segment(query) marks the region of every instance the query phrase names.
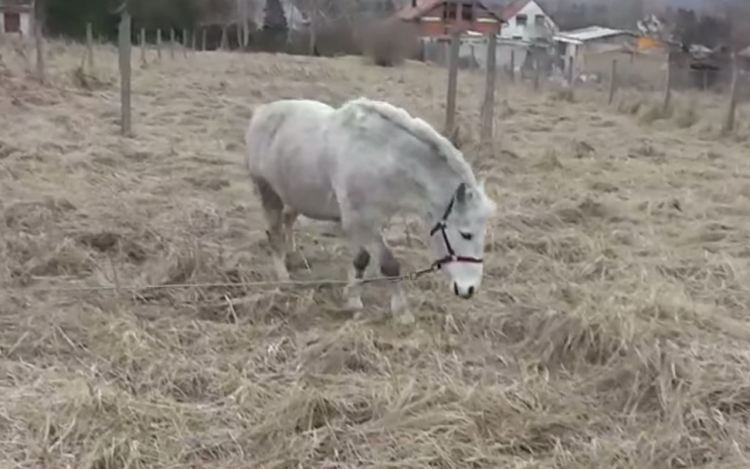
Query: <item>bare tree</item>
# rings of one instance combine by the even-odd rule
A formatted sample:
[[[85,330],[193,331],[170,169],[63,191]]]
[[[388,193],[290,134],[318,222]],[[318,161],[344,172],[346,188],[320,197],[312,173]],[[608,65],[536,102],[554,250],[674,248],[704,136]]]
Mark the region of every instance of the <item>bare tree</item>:
[[[256,27],[261,25],[257,24],[258,20],[257,16],[257,12],[261,11],[265,5],[263,4],[264,2],[257,0],[235,0],[236,18],[237,18],[239,42],[240,48],[244,49],[248,46],[251,32],[250,29],[250,24],[253,23]]]
[[[354,23],[355,13],[352,8],[352,2],[347,2],[339,0],[307,0],[305,3],[308,22],[308,30],[309,34],[308,51],[309,55],[314,55],[316,50],[320,33],[324,30],[334,28],[351,28]]]
[[[43,0],[34,0],[33,8],[34,14],[33,25],[36,48],[37,74],[37,78],[41,83],[45,83],[45,65],[43,32],[43,28],[45,20],[45,10]]]

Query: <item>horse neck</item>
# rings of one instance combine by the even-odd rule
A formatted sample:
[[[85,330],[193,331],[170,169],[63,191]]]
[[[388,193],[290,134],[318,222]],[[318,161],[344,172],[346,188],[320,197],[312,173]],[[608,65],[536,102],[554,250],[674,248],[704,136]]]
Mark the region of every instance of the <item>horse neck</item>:
[[[415,191],[406,203],[414,212],[421,212],[424,221],[433,224],[439,221],[443,216],[454,194],[460,183],[464,182],[471,188],[476,187],[476,182],[472,174],[464,174],[441,158],[437,158],[432,149],[421,143],[417,145],[411,141],[396,149],[401,163],[407,171],[400,171],[399,176],[407,179]]]

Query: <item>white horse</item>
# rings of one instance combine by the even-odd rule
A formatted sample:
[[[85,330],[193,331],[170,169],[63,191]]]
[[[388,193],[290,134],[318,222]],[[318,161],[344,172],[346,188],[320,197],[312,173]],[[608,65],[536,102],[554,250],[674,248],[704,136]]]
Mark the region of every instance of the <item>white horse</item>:
[[[340,223],[356,255],[349,272],[349,280],[345,290],[348,309],[358,311],[363,308],[359,283],[371,259],[370,253],[375,254],[382,274],[387,277],[400,277],[400,266],[383,239],[382,232],[394,214],[418,214],[433,227],[430,233],[432,251],[436,259],[432,267],[445,273],[455,294],[467,300],[479,289],[483,272],[482,258],[487,221],[496,208],[459,150],[423,120],[385,102],[361,98],[349,101],[337,109],[315,100],[280,100],[263,105],[256,109],[246,132],[247,164],[268,224],[267,236],[272,250],[274,268],[280,280],[290,279],[285,263],[287,250],[295,248],[291,231],[296,219],[300,214],[312,219]],[[407,309],[399,281],[390,281],[390,312],[402,322],[414,322],[414,317]]]

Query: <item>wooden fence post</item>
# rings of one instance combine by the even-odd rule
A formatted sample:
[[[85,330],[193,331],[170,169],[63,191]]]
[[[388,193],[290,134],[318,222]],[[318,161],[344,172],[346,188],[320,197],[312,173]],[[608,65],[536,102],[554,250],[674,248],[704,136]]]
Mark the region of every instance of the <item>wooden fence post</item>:
[[[43,34],[44,12],[43,10],[44,6],[41,0],[34,0],[34,13],[33,26],[36,50],[37,79],[43,84],[45,83],[45,68],[44,45]]]
[[[186,28],[182,28],[182,39],[183,51],[183,55],[186,59],[189,45],[188,38],[188,33]]]
[[[225,24],[222,28],[222,33],[221,38],[220,49],[223,51],[228,49],[228,29],[226,25]]]
[[[130,136],[132,131],[131,120],[131,17],[125,4],[121,13],[121,19],[119,27],[119,57],[121,100],[121,131],[124,136]]]
[[[672,86],[671,71],[671,51],[667,55],[667,59],[665,75],[664,92],[664,96],[662,110],[662,116],[666,115],[669,109],[671,101],[671,90]]]
[[[570,56],[568,60],[567,81],[571,88],[573,87],[574,81],[574,57]]]
[[[616,88],[617,61],[617,60],[613,58],[611,66],[609,87],[608,96],[608,103],[610,106],[613,102]]]
[[[491,142],[493,137],[495,89],[496,77],[497,72],[496,67],[496,56],[497,36],[494,32],[489,34],[488,41],[486,64],[486,79],[484,100],[481,111],[482,119],[480,131],[481,140],[485,143]]]
[[[737,100],[738,77],[739,73],[739,66],[736,53],[732,53],[732,78],[730,88],[730,99],[726,117],[725,120],[722,131],[722,135],[727,135],[733,131],[735,127]]]
[[[197,29],[196,31],[195,29],[191,31],[191,52],[194,54],[196,52],[197,40]]]
[[[534,91],[538,91],[539,90],[540,80],[540,72],[541,74],[540,66],[540,62],[539,55],[535,55],[534,62],[534,70],[533,87]]]
[[[509,77],[511,82],[515,82],[515,50],[512,49],[511,52],[510,58],[510,62]]]
[[[86,26],[86,33],[87,55],[88,64],[90,72],[94,67],[93,41],[93,34],[92,23],[88,22]]]
[[[450,138],[453,134],[455,125],[456,103],[458,69],[458,65],[460,42],[460,32],[454,31],[451,36],[448,63],[449,68],[448,73],[448,79],[445,126],[445,134]]]
[[[140,46],[141,60],[144,65],[147,63],[146,52],[146,46],[147,48],[146,39],[146,32],[145,28],[141,28],[140,35]]]
[[[162,33],[161,29],[157,29],[156,47],[157,51],[157,55],[158,59],[162,59]]]
[[[204,27],[202,30],[202,40],[201,51],[206,51],[207,49],[207,31]]]
[[[175,30],[172,28],[170,28],[170,39],[169,50],[170,58],[174,60],[175,54],[175,40],[176,42],[175,35]]]

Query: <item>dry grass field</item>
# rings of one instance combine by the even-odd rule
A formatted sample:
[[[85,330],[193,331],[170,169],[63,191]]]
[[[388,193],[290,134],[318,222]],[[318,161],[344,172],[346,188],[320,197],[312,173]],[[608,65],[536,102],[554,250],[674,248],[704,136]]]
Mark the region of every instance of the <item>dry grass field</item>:
[[[95,73],[76,73],[84,50],[74,45],[49,45],[49,83],[43,87],[30,80],[32,67],[10,48],[0,52],[0,468],[134,469],[139,468],[550,468],[581,469],[748,468],[750,456],[750,164],[747,119],[734,137],[717,138],[712,112],[720,114],[722,103],[676,102],[675,115],[655,119],[648,96],[623,93],[611,110],[601,104],[605,97],[582,94],[571,103],[521,85],[499,87],[495,150],[476,145],[482,77],[460,75],[459,107],[465,153],[476,169],[489,176],[488,190],[499,206],[488,237],[484,290],[470,303],[454,298],[440,276],[424,277],[406,286],[417,324],[405,327],[388,320],[384,285],[365,289],[366,318],[355,321],[340,310],[341,292],[336,289],[269,289],[229,287],[87,291],[75,287],[273,280],[259,206],[242,165],[242,133],[254,106],[275,98],[306,97],[337,103],[361,95],[389,100],[440,126],[444,113],[445,71],[417,63],[387,70],[365,65],[358,58],[324,59],[209,53],[141,65],[134,52],[134,138],[118,137],[119,96],[114,49],[97,48]],[[298,252],[289,259],[295,279],[343,278],[351,256],[327,226],[309,222],[297,226]],[[388,238],[407,270],[423,267],[431,261],[420,225],[411,221],[391,229]],[[684,122],[691,106],[699,114]]]

